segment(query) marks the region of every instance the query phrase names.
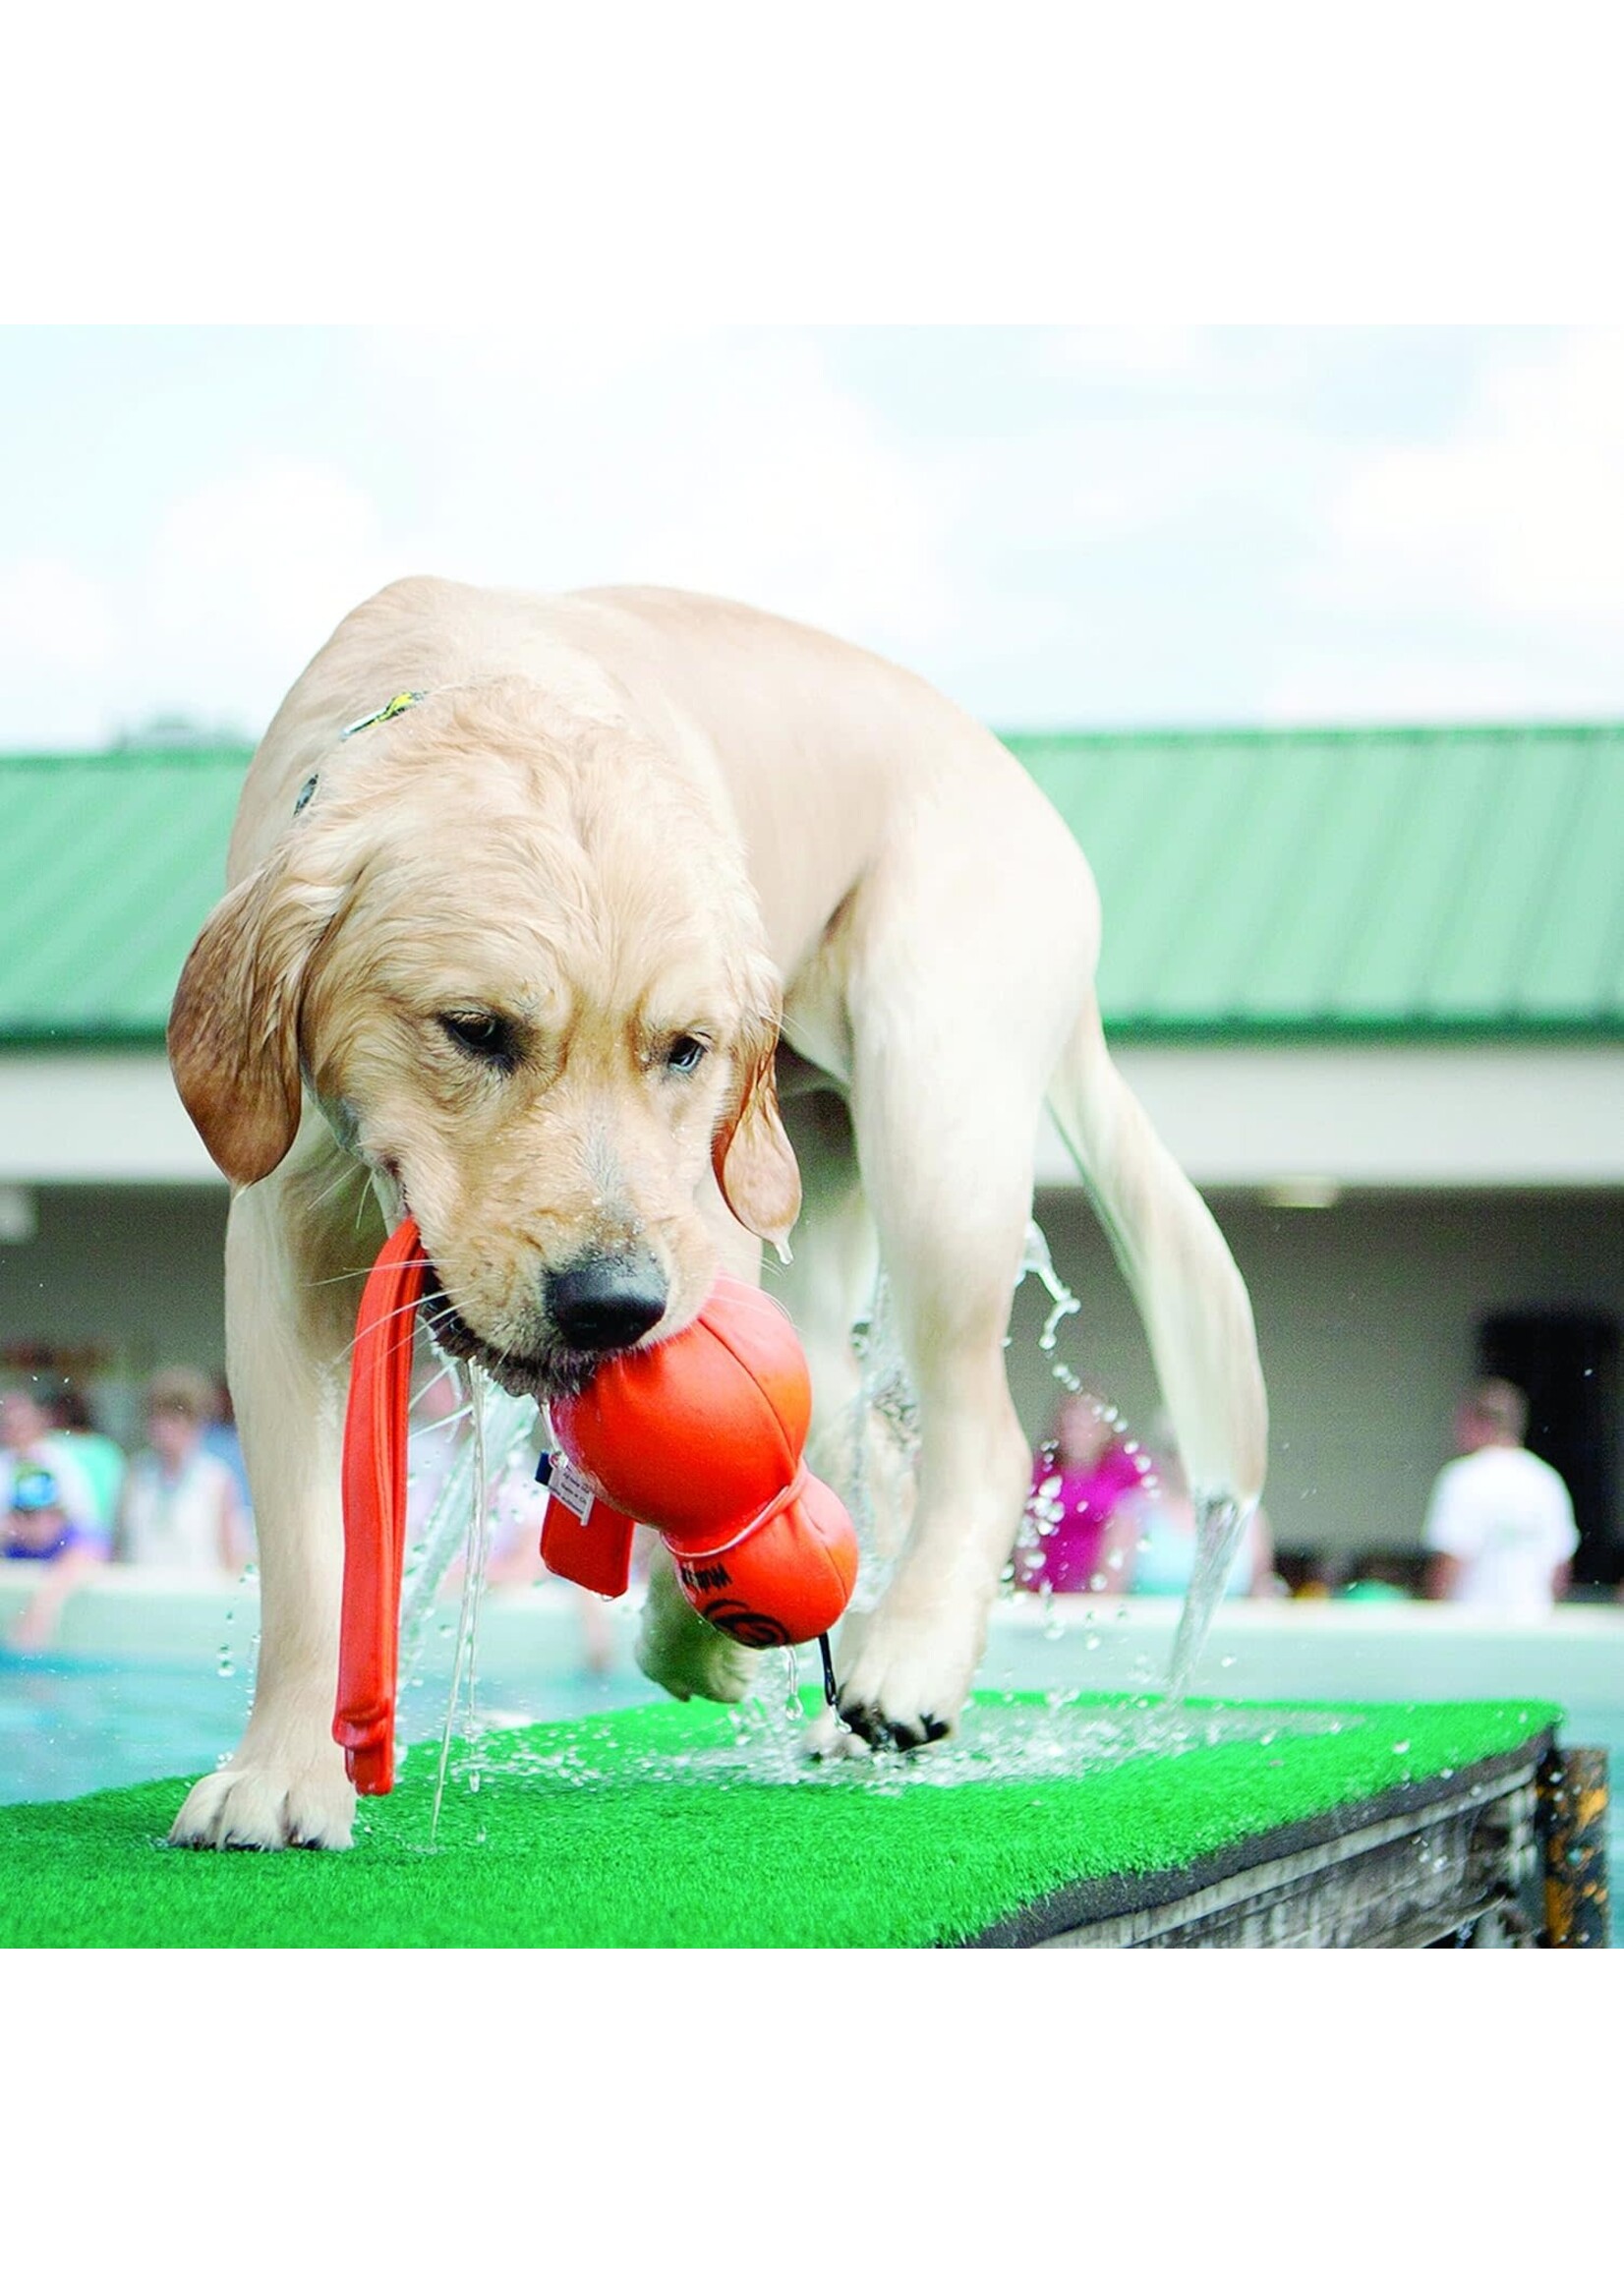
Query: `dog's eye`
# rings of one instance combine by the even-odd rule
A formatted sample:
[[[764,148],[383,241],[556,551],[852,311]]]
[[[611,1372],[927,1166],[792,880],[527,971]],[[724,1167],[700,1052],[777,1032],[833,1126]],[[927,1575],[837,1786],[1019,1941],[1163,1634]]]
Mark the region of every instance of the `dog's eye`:
[[[514,1028],[507,1020],[490,1013],[452,1013],[438,1015],[438,1024],[465,1056],[495,1066],[506,1073],[517,1064],[518,1052]]]
[[[665,1064],[670,1070],[679,1074],[689,1074],[695,1071],[708,1054],[709,1045],[704,1038],[690,1033],[685,1033],[676,1037],[667,1045],[665,1055]]]

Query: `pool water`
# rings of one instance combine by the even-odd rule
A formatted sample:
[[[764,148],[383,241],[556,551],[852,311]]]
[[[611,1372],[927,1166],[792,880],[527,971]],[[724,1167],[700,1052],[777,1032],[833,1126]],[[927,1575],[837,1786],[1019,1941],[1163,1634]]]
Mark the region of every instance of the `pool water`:
[[[244,1678],[182,1665],[15,1657],[0,1650],[0,1803],[73,1798],[97,1789],[173,1776],[195,1777],[218,1766],[240,1741],[250,1700]],[[663,1694],[634,1672],[596,1674],[584,1669],[523,1684],[479,1682],[481,1714],[506,1720],[551,1720],[652,1701]],[[445,1725],[448,1682],[427,1677],[404,1693],[397,1721],[400,1744],[438,1741]]]

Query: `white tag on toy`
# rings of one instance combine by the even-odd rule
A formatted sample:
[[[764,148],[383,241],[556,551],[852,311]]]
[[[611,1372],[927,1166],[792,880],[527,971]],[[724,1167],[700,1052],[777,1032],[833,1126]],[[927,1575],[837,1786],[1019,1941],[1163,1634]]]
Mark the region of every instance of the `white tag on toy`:
[[[551,1457],[547,1484],[548,1492],[583,1524],[589,1520],[595,1503],[596,1491],[593,1482],[585,1473],[573,1465],[562,1452],[554,1452]]]

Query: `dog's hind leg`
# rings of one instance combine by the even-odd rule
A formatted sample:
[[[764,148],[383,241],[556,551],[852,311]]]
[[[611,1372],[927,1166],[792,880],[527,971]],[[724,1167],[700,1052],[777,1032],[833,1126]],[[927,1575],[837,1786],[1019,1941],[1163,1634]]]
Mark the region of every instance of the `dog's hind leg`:
[[[1066,1044],[1050,1091],[1050,1104],[1137,1304],[1196,1506],[1235,1534],[1261,1494],[1266,1460],[1267,1409],[1250,1304],[1239,1270],[1207,1207],[1172,1157],[1108,1055],[1094,998],[1090,993]]]
[[[235,1195],[226,1245],[227,1345],[233,1398],[252,1488],[261,1591],[261,1629],[254,1704],[245,1737],[227,1766],[197,1783],[180,1810],[169,1838],[180,1845],[261,1848],[349,1846],[355,1800],[331,1727],[335,1702],[343,1552],[340,1467],[350,1349],[362,1277],[377,1243],[376,1208],[354,1180],[346,1178],[343,1208],[332,1206],[330,1152],[303,1171],[290,1162],[273,1178]],[[319,1184],[325,1206],[313,1214],[306,1197]],[[360,1204],[367,1230],[358,1242],[349,1238]]]

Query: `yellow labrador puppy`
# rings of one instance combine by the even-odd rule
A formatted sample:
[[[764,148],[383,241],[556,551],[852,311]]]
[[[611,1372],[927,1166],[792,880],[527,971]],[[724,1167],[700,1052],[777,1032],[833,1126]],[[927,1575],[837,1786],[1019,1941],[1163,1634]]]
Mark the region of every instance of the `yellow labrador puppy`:
[[[539,1398],[578,1386],[606,1355],[679,1331],[696,1315],[719,1263],[756,1277],[763,1241],[795,1257],[782,1285],[801,1327],[825,1423],[851,1394],[850,1333],[883,1256],[919,1407],[918,1491],[883,1598],[839,1636],[841,1741],[912,1747],[955,1727],[1020,1517],[1030,1459],[1006,1384],[1003,1345],[1029,1214],[1036,1131],[1046,1099],[1075,1156],[1137,1299],[1192,1483],[1219,1519],[1254,1504],[1264,1481],[1265,1408],[1247,1297],[1221,1236],[1107,1058],[1093,992],[1099,910],[1091,874],[1067,829],[995,736],[915,676],[819,632],[725,602],[662,590],[603,590],[551,599],[411,578],[350,613],[285,698],[251,766],[229,853],[229,887],[187,962],[173,1006],[169,1052],[181,1096],[233,1190],[227,1245],[227,1355],[258,1522],[263,1623],[256,1700],[238,1754],[190,1793],[172,1837],[210,1845],[347,1844],[354,1803],[332,1736],[341,1555],[339,1446],[359,1283],[387,1223],[414,1212],[433,1265],[431,1315],[439,1344]],[[640,1630],[640,1663],[676,1695],[741,1696],[753,1660],[687,1610],[661,1557]]]

